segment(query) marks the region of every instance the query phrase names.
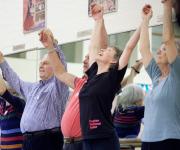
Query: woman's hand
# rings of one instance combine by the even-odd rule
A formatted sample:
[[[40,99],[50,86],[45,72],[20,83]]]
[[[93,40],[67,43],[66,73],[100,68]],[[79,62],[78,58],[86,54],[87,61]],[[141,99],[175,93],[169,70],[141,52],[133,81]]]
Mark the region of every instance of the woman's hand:
[[[103,7],[101,5],[97,4],[92,4],[91,7],[92,12],[92,16],[96,22],[96,20],[99,20],[103,19]]]
[[[143,7],[142,12],[142,18],[148,20],[150,20],[152,17],[153,13],[151,5],[147,4]]]

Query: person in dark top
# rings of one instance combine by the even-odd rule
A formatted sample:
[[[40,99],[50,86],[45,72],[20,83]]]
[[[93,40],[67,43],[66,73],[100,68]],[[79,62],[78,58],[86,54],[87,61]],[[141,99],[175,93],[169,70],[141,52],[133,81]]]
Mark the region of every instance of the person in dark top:
[[[114,125],[119,138],[133,138],[137,137],[140,131],[141,123],[141,121],[144,115],[144,105],[143,107],[144,91],[140,87],[135,84],[133,84],[135,76],[139,74],[143,64],[142,65],[142,60],[137,60],[133,66],[131,66],[131,70],[129,74],[129,75],[126,76],[121,83],[121,85],[123,89],[115,98],[115,101],[113,102],[115,106],[115,108],[116,109],[112,110],[113,114],[113,123]]]
[[[115,150],[119,150],[120,148],[119,142],[112,121],[112,117],[111,112],[112,102],[114,98],[116,93],[120,90],[120,84],[125,74],[129,58],[139,38],[140,27],[134,34],[130,40],[127,44],[122,54],[117,48],[113,47],[108,47],[105,49],[100,49],[100,45],[98,42],[102,37],[94,38],[97,33],[99,33],[95,29],[91,38],[91,46],[89,52],[89,63],[91,67],[89,69],[86,73],[88,77],[87,81],[82,88],[79,95],[80,103],[80,120],[82,131],[83,139],[83,148],[87,150],[108,150],[112,149]],[[99,19],[99,22],[103,21],[102,16],[103,12],[103,8],[99,5],[94,5],[92,9],[92,13],[96,13],[95,19]]]
[[[21,118],[25,105],[25,101],[17,96],[13,96],[7,89],[5,84],[2,78],[0,80],[0,128],[1,132],[0,137],[0,149],[3,150],[22,150],[23,136],[20,129],[20,122]]]

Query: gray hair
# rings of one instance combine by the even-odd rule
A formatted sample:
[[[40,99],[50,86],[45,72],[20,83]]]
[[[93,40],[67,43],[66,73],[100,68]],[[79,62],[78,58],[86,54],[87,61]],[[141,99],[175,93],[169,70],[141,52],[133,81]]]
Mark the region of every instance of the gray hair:
[[[117,96],[117,106],[121,105],[123,109],[127,108],[129,106],[137,106],[138,101],[139,102],[142,102],[144,98],[145,93],[144,92],[142,88],[137,85],[133,84],[130,84],[128,85],[124,88],[123,89],[121,93]]]

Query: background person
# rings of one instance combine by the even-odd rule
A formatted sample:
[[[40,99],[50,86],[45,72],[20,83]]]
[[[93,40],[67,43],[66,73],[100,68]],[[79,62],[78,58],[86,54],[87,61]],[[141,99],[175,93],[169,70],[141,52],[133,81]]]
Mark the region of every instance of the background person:
[[[141,121],[144,116],[144,108],[143,104],[144,94],[145,94],[141,87],[135,84],[133,84],[133,80],[134,78],[139,72],[142,66],[142,62],[136,62],[136,64],[131,67],[131,71],[129,75],[126,79],[126,84],[121,93],[118,94],[116,98],[117,99],[117,103],[113,114],[113,122],[117,132],[119,138],[136,138],[138,135],[140,131],[141,125]]]
[[[20,122],[25,105],[25,101],[17,96],[12,95],[8,90],[13,91],[10,89],[7,90],[7,86],[1,76],[0,78],[0,128],[1,132],[0,137],[0,149],[3,150],[11,149],[12,150],[22,150],[23,137],[22,133],[20,129]]]

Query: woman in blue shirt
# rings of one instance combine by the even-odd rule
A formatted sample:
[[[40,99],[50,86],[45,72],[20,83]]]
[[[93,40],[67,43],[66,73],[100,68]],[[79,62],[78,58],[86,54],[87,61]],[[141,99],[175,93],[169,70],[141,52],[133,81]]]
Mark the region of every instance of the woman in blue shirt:
[[[178,55],[178,50],[176,46],[173,32],[172,21],[172,0],[162,0],[163,5],[164,9],[163,22],[163,43],[157,51],[156,55],[156,59],[154,59],[151,53],[150,48],[148,28],[149,22],[152,16],[152,9],[150,5],[145,5],[142,12],[142,22],[140,38],[140,51],[143,58],[143,63],[152,81],[153,88],[147,95],[145,99],[145,105],[144,126],[144,130],[142,138],[142,150],[180,150],[180,100],[179,102],[180,94],[179,90],[180,88],[180,68],[179,70],[180,62],[180,58]]]

